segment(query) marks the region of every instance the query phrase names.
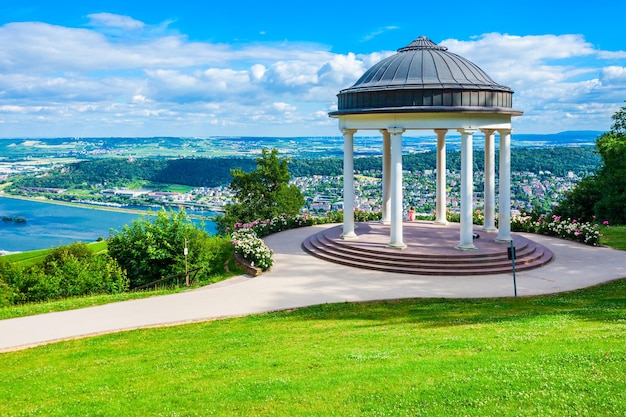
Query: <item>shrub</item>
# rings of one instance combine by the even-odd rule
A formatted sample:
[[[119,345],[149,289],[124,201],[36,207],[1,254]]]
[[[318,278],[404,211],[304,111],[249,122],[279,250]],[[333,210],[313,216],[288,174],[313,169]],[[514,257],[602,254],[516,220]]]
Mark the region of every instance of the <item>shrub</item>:
[[[594,246],[598,245],[601,235],[598,225],[590,222],[581,222],[580,220],[568,218],[564,219],[558,216],[554,215],[550,217],[544,214],[532,213],[528,213],[517,216],[511,216],[511,231],[543,234],[569,240],[576,241]],[[479,210],[473,211],[473,224],[480,225],[484,225],[484,214]],[[448,221],[453,222],[460,222],[460,214],[447,212],[446,215]]]
[[[272,257],[273,253],[257,235],[252,228],[241,228],[232,233],[232,241],[235,252],[240,254],[253,266],[260,268],[265,271],[271,267],[273,263]]]
[[[190,239],[189,244],[189,269],[203,267],[198,276],[198,281],[211,281],[214,276],[221,274],[225,272],[225,266],[228,261],[232,259],[233,247],[231,240],[227,237],[219,236],[205,236],[204,238]]]
[[[249,223],[236,223],[234,226],[234,231],[238,231],[242,229],[252,229],[257,237],[264,237],[274,233],[295,228],[309,226],[316,224],[316,221],[314,217],[306,215],[289,216],[284,214],[268,220],[264,220],[258,219]]]
[[[93,258],[93,253],[86,243],[76,242],[69,245],[54,248],[52,251],[48,253],[43,261],[44,265],[51,265],[59,262],[63,262],[70,258],[87,261]]]
[[[7,284],[11,288],[12,296],[8,296],[5,300],[9,300],[13,304],[20,303],[26,301],[26,297],[22,290],[25,289],[30,288],[36,284],[36,281],[32,280],[32,278],[23,268],[18,265],[7,262],[0,262],[0,280]]]
[[[484,214],[479,210],[475,210],[472,214],[472,223],[476,225],[484,225]],[[460,213],[458,213],[448,212],[450,211],[446,212],[446,220],[450,222],[457,223],[461,222],[460,221]]]
[[[115,261],[106,254],[93,254],[85,243],[76,243],[56,248],[40,263],[24,268],[14,264],[0,263],[0,278],[12,288],[11,303],[44,301],[76,296],[107,293],[111,294],[127,291],[129,283],[125,273]]]
[[[602,235],[599,230],[599,225],[591,222],[582,222],[577,219],[568,218],[564,219],[559,216],[553,215],[552,216],[542,215],[536,216],[525,214],[511,217],[511,230],[524,232],[544,234],[583,243],[594,246],[598,245]]]
[[[0,308],[6,306],[13,305],[15,301],[15,295],[13,290],[4,280],[0,278]]]
[[[153,217],[143,217],[123,227],[121,231],[114,231],[108,242],[108,252],[121,266],[127,272],[132,288],[147,284],[162,278],[185,273],[186,261],[188,269],[202,268],[198,275],[200,281],[209,280],[212,275],[224,271],[224,265],[232,255],[232,246],[228,238],[220,237],[212,237],[205,231],[193,224],[183,209],[179,212],[167,212],[163,210]],[[184,249],[187,244],[188,254],[185,260]]]
[[[290,216],[285,214],[266,220],[258,219],[252,222],[246,223],[235,223],[233,227],[233,232],[243,228],[253,229],[257,236],[262,238],[271,234],[286,230],[303,227],[321,224],[340,223],[343,221],[343,211],[331,211],[322,216],[318,216],[306,214],[299,214],[294,216]],[[374,212],[359,210],[355,210],[355,221],[373,221],[382,219],[382,212]]]

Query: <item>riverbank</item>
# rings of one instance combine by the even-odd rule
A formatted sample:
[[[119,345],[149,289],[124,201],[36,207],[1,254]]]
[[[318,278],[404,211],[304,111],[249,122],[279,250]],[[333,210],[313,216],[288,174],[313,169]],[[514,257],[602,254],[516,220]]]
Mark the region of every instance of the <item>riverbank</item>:
[[[3,192],[0,192],[0,198],[8,198],[20,200],[27,201],[42,203],[55,204],[80,208],[99,210],[108,211],[118,211],[127,213],[140,214],[144,214],[147,212],[145,210],[133,209],[129,209],[121,207],[100,206],[69,202],[49,199],[44,197],[34,197],[18,196],[7,194]]]
[[[145,209],[123,207],[119,207],[104,205],[71,202],[49,199],[45,197],[35,197],[19,196],[8,194],[0,190],[0,198],[8,198],[41,203],[55,204],[79,208],[106,211],[112,211],[132,214],[149,215],[154,215],[163,209],[167,209],[166,205],[158,208],[144,205]],[[202,215],[192,213],[188,213],[190,218],[209,220],[214,220],[217,214],[204,216]],[[157,210],[151,210],[151,208],[155,208]]]

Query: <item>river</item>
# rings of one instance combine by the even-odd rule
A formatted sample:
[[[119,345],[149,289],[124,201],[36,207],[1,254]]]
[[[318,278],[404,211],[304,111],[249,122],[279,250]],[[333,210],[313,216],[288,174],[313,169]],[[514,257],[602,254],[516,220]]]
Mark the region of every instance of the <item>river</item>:
[[[119,230],[125,225],[142,216],[141,214],[125,212],[117,210],[86,207],[81,207],[29,200],[0,197],[0,254],[50,248],[76,242],[90,242],[109,237],[111,229]],[[215,223],[211,221],[205,221],[205,229],[211,234],[215,234]],[[5,216],[12,218],[16,217],[24,217],[25,223],[1,220]],[[199,220],[193,222],[199,225]]]

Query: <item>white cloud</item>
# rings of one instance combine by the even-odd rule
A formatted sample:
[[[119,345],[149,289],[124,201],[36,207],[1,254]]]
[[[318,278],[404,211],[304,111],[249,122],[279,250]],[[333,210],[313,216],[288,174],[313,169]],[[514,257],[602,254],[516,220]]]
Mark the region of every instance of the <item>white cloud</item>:
[[[606,59],[625,59],[626,57],[626,51],[598,51],[597,55],[598,55],[599,58]]]
[[[256,81],[261,80],[264,75],[266,72],[266,67],[260,64],[256,64],[251,67],[250,71],[252,79]]]
[[[619,83],[623,85],[626,81],[626,67],[620,66],[608,66],[610,67],[603,68],[601,72],[601,77],[604,82],[609,84],[614,82]]]
[[[284,89],[294,88],[300,86],[317,84],[318,79],[317,72],[317,68],[309,62],[303,61],[279,61],[269,67],[267,73],[265,74],[265,78],[268,83]]]
[[[296,110],[297,108],[294,106],[290,104],[282,102],[276,102],[272,104],[272,105],[274,109],[280,112],[291,112]]]
[[[346,55],[338,55],[334,56],[317,71],[318,78],[324,82],[337,87],[348,87],[354,83],[368,68],[364,64],[363,60],[358,60],[354,53],[349,53]]]
[[[601,130],[608,129],[611,115],[619,108],[617,96],[626,97],[626,79],[616,75],[619,67],[602,67],[611,54],[597,50],[580,35],[559,35],[515,36],[506,34],[488,33],[477,37],[470,41],[446,40],[441,43],[452,52],[462,56],[475,63],[498,83],[509,86],[515,91],[514,107],[524,110],[524,115],[514,121],[516,129],[528,132],[549,132],[584,129]],[[619,59],[619,54],[613,54],[612,59]]]
[[[564,59],[586,57],[594,54],[592,47],[579,35],[566,35],[514,36],[505,34],[489,33],[471,41],[445,40],[441,44],[447,47],[449,51],[467,58],[489,74],[496,82],[506,85],[526,85],[520,81],[531,83],[539,81],[557,81],[568,77],[568,72],[577,70],[576,67],[563,65]]]
[[[145,103],[149,101],[146,97],[141,94],[137,94],[132,97],[132,102],[135,103]]]
[[[108,13],[96,13],[86,16],[90,19],[89,26],[96,26],[94,27],[102,26],[119,28],[127,30],[136,30],[143,29],[146,25],[142,22],[134,19],[128,16],[126,16]]]
[[[21,113],[23,114],[29,112],[28,108],[23,106],[9,105],[2,105],[4,106],[0,106],[0,112],[13,113]]]
[[[386,26],[378,29],[370,33],[365,35],[362,39],[363,42],[368,41],[387,32],[399,29],[399,27],[397,26],[389,25],[391,26]]]
[[[373,51],[369,54],[335,54],[315,44],[270,43],[235,46],[191,41],[182,35],[168,33],[160,27],[151,27],[128,16],[99,13],[90,15],[90,28],[70,28],[35,22],[11,23],[0,27],[0,121],[3,125],[3,135],[16,136],[158,135],[265,134],[337,134],[336,120],[328,118],[327,112],[336,109],[336,93],[354,83],[368,68],[396,51]],[[580,35],[516,36],[489,32],[469,41],[449,39],[442,42],[449,50],[474,62],[496,81],[515,89],[514,107],[524,110],[524,116],[516,119],[516,131],[556,131],[584,126],[609,127],[610,117],[626,98],[626,52],[596,50]]]

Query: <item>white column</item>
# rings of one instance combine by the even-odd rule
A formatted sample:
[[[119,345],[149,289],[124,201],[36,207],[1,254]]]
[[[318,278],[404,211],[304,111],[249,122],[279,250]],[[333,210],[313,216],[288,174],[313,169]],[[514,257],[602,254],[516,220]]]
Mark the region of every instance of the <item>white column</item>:
[[[381,223],[386,224],[390,224],[391,212],[391,152],[390,133],[386,130],[381,130],[383,137],[383,149],[382,172],[382,216]]]
[[[510,154],[510,141],[511,129],[507,130],[498,130],[500,141],[499,179],[499,209],[498,226],[499,232],[496,241],[509,243],[511,240],[510,228],[511,208],[511,195],[510,186],[511,178],[510,165],[511,161]]]
[[[482,131],[485,135],[484,160],[484,225],[482,229],[487,232],[495,232],[498,230],[495,226],[495,161],[494,138],[494,130],[486,129]]]
[[[355,239],[356,235],[354,231],[354,147],[353,143],[355,130],[346,129],[342,129],[344,140],[344,164],[343,168],[344,178],[344,186],[343,195],[344,199],[343,212],[343,228],[342,239]]]
[[[477,130],[473,129],[458,129],[462,136],[461,153],[461,197],[460,236],[460,242],[455,249],[464,250],[475,250],[477,249],[473,242],[473,134]]]
[[[446,180],[446,174],[447,170],[446,165],[446,149],[445,136],[447,132],[447,129],[435,129],[437,136],[437,160],[436,183],[436,216],[435,223],[440,224],[447,224],[446,211],[447,203]]]
[[[390,242],[387,247],[402,249],[406,247],[403,241],[403,228],[402,203],[403,199],[402,186],[402,135],[405,129],[399,128],[390,128],[388,130],[391,135],[391,209]]]

